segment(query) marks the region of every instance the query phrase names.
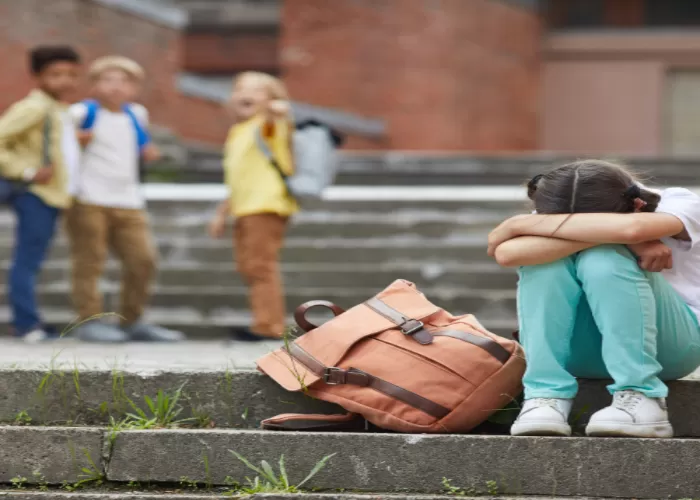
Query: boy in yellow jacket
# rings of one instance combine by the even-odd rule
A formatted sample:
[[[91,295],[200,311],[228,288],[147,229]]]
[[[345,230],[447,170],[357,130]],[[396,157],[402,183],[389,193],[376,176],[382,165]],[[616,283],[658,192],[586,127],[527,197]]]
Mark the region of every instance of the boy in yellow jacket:
[[[9,200],[17,219],[14,255],[8,281],[8,296],[12,311],[15,334],[28,342],[45,341],[49,336],[39,316],[35,294],[35,281],[54,235],[57,220],[61,211],[70,205],[71,199],[68,190],[68,177],[62,154],[62,125],[60,101],[68,100],[77,87],[80,58],[73,48],[61,46],[46,46],[36,48],[30,52],[30,64],[37,86],[28,96],[10,107],[0,119],[0,176],[7,180],[28,185],[26,189],[18,189]]]
[[[297,202],[290,195],[280,174],[265,156],[256,143],[256,134],[261,133],[283,172],[288,175],[293,173],[291,142],[292,125],[286,89],[280,80],[264,73],[247,72],[238,76],[235,82],[231,102],[236,121],[230,132],[225,146],[224,161],[225,180],[230,192],[229,198],[222,203],[210,225],[210,235],[222,237],[228,216],[235,217],[234,243],[238,270],[243,276],[249,287],[249,298],[253,319],[251,328],[235,329],[233,339],[250,341],[281,338],[285,328],[285,307],[282,281],[279,266],[279,257],[289,217],[298,210]]]

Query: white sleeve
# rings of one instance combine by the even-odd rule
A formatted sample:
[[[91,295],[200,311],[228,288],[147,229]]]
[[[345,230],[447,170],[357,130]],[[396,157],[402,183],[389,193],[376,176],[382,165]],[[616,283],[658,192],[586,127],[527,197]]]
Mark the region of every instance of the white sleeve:
[[[670,188],[663,191],[661,195],[661,200],[656,211],[658,213],[666,213],[674,216],[681,220],[690,238],[690,244],[685,247],[688,249],[693,248],[700,244],[700,197],[686,188]]]
[[[135,103],[131,105],[133,112],[143,127],[148,128],[149,124],[149,112],[144,106],[140,104]]]
[[[82,123],[85,119],[87,115],[87,106],[82,103],[78,103],[69,107],[68,111],[71,118],[76,127],[79,128]]]

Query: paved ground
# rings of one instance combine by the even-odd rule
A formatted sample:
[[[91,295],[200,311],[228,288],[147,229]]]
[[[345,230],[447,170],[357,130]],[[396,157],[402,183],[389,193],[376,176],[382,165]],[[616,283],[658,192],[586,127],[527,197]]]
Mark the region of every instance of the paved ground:
[[[111,369],[116,367],[123,371],[146,372],[163,370],[208,371],[255,369],[254,361],[259,357],[278,347],[280,342],[240,343],[216,341],[190,341],[173,345],[134,343],[117,345],[84,344],[74,340],[66,339],[46,344],[28,345],[16,339],[0,338],[0,369],[16,368],[31,369],[53,367],[72,368],[77,365],[80,369]]]

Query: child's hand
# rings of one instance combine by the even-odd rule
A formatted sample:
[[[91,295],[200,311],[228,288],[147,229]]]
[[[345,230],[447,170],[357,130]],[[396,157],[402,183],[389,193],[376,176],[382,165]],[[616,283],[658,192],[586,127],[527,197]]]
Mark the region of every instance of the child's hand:
[[[226,225],[226,217],[222,215],[218,214],[210,221],[208,228],[208,232],[210,236],[215,239],[218,239],[224,236]]]
[[[659,240],[636,244],[627,246],[633,253],[638,256],[639,265],[641,269],[652,272],[660,272],[667,269],[671,269],[673,265],[672,250],[666,245]]]
[[[84,148],[89,145],[93,138],[93,133],[88,130],[77,130],[76,134],[79,144]]]
[[[142,153],[143,157],[143,160],[148,163],[157,161],[161,159],[161,154],[159,149],[152,143],[145,146]]]
[[[43,185],[47,184],[52,180],[53,176],[53,166],[47,166],[39,169],[38,170],[30,182],[34,184]]]
[[[273,100],[268,104],[268,108],[270,115],[274,118],[283,118],[287,116],[290,112],[290,105],[288,101],[284,100]]]

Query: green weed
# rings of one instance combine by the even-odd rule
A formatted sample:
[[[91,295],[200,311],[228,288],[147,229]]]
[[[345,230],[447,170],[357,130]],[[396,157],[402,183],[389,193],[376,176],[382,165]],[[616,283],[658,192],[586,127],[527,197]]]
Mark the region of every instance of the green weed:
[[[466,488],[454,486],[451,480],[443,476],[442,482],[443,490],[447,495],[463,497],[471,497],[487,495],[496,496],[500,495],[500,488],[497,481],[492,480],[486,481],[486,491],[481,491],[473,487]]]
[[[83,449],[83,454],[87,462],[87,466],[80,467],[80,472],[78,476],[78,481],[72,485],[73,490],[79,489],[88,486],[100,486],[104,483],[105,477],[103,471],[97,465],[87,449]]]
[[[147,406],[147,410],[143,410],[130,400],[128,402],[134,412],[127,414],[127,418],[126,425],[131,429],[141,429],[170,428],[179,426],[197,420],[193,418],[182,419],[178,418],[184,408],[178,403],[182,395],[183,384],[175,391],[171,395],[162,390],[158,391],[155,400],[148,396],[144,396],[144,400]]]
[[[180,479],[180,484],[183,489],[199,490],[200,485],[201,484],[194,480],[193,480],[186,476],[182,476]]]
[[[20,426],[24,426],[31,425],[32,419],[28,413],[26,413],[28,412],[24,410],[17,413],[14,420],[14,424]]]
[[[254,479],[246,478],[247,486],[239,487],[239,491],[246,494],[267,493],[296,493],[301,491],[302,486],[309,481],[325,467],[328,462],[335,454],[328,455],[318,461],[306,478],[296,485],[291,484],[287,472],[283,454],[279,460],[279,471],[275,472],[268,462],[264,460],[260,462],[260,468],[254,465],[241,455],[234,451],[230,450],[232,454],[248,468],[258,474]]]
[[[43,475],[39,470],[35,470],[32,474],[33,480],[34,478],[34,483],[37,484],[40,491],[48,491],[49,487],[48,483]]]
[[[26,477],[16,476],[17,477],[13,477],[10,481],[12,485],[12,487],[16,489],[21,490],[25,489],[26,483],[27,485],[28,480]]]

